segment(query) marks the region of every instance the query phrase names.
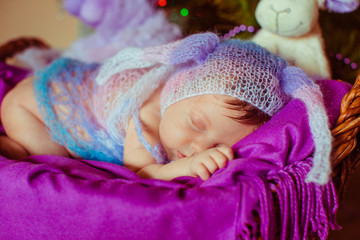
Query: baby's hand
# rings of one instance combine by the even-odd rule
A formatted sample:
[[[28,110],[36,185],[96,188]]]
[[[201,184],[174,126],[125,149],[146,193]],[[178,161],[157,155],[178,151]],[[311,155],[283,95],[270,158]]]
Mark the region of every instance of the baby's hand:
[[[198,176],[204,181],[208,179],[216,170],[226,167],[228,161],[233,160],[234,156],[231,148],[226,146],[220,146],[214,148],[208,149],[189,158],[189,162],[188,169],[189,176],[197,177]]]

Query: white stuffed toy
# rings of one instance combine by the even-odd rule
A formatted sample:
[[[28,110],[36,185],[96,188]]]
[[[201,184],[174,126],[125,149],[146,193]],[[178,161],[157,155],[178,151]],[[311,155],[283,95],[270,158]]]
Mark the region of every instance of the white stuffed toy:
[[[319,9],[327,9],[334,12],[343,13],[355,10],[359,4],[358,0],[261,0],[258,4],[255,13],[255,17],[261,28],[255,35],[252,40],[258,44],[266,48],[270,51],[286,59],[290,65],[294,65],[303,69],[310,75],[325,78],[331,78],[331,73],[329,63],[324,50],[324,45],[321,30],[318,21]]]

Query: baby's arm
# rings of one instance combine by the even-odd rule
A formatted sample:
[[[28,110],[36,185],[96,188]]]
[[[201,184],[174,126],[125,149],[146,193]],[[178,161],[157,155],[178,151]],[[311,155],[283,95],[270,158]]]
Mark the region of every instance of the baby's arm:
[[[207,180],[216,170],[226,167],[227,162],[233,159],[233,152],[231,148],[224,146],[220,146],[214,148],[208,149],[200,153],[194,155],[190,157],[186,157],[176,160],[164,165],[162,164],[151,164],[146,166],[138,171],[137,172],[138,175],[145,178],[154,178],[158,179],[169,180],[182,176],[186,176],[199,177],[203,180]]]

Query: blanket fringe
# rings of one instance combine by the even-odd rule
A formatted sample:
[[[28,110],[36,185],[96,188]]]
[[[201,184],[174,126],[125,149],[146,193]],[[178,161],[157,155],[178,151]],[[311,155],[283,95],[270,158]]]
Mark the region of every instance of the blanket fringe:
[[[257,178],[256,183],[259,188],[259,197],[260,209],[259,215],[261,220],[260,227],[260,232],[262,239],[311,239],[316,236],[323,240],[327,238],[330,229],[338,229],[341,227],[336,224],[335,215],[338,205],[337,197],[334,186],[332,182],[322,186],[312,183],[306,183],[305,179],[312,166],[311,159],[288,166],[284,170],[278,171],[270,171],[264,179]]]

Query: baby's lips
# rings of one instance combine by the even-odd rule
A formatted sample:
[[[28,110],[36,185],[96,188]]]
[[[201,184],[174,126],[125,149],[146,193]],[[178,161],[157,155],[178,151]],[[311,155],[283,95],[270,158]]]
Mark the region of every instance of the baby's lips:
[[[177,151],[177,158],[180,159],[185,157],[187,156],[183,154],[179,151]]]

